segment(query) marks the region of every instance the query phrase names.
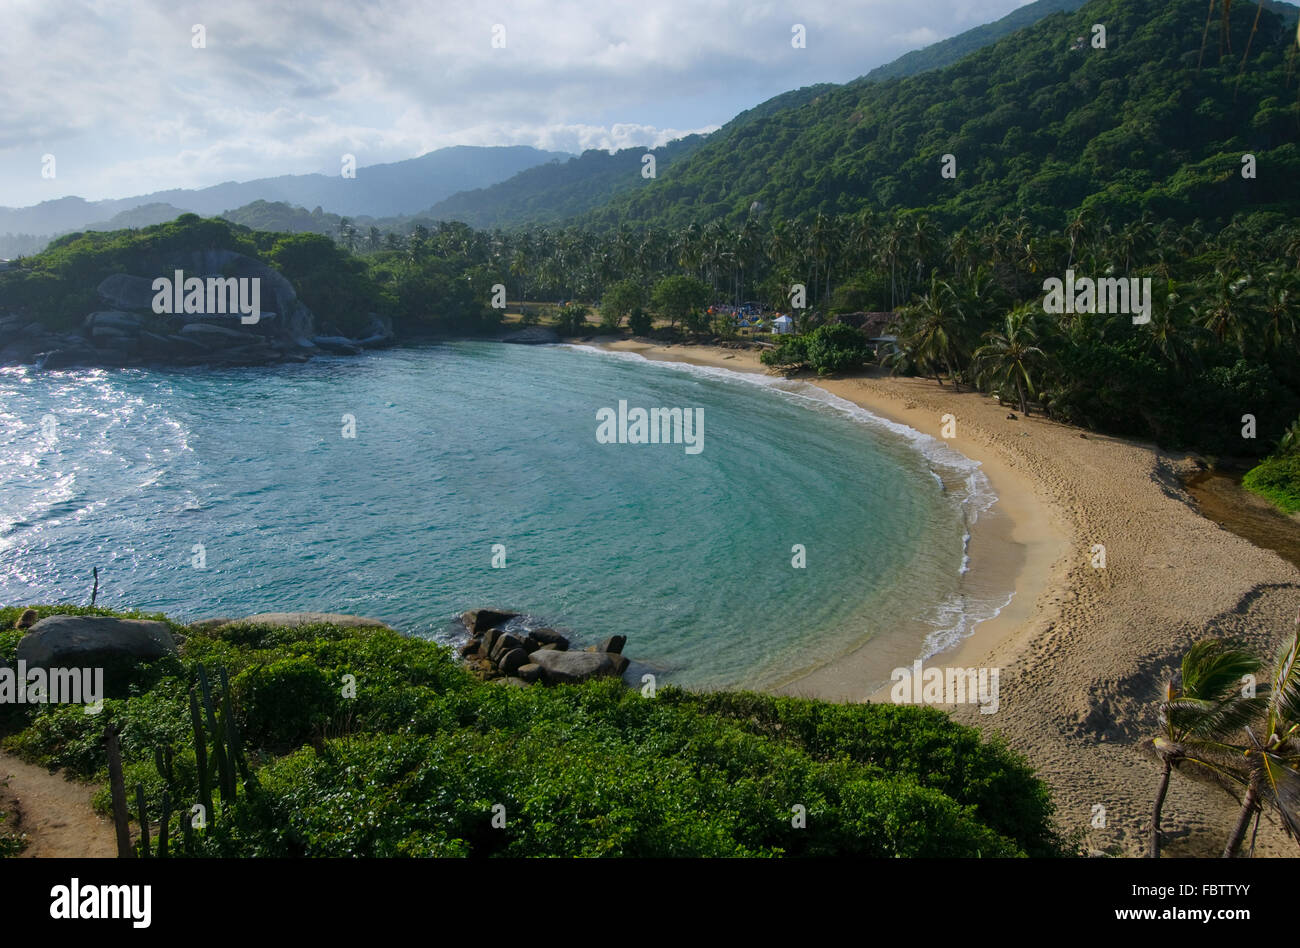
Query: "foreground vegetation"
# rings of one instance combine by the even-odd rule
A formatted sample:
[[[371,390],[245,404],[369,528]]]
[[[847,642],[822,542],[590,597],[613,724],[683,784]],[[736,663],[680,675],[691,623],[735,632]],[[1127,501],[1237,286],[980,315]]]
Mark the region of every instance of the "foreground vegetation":
[[[443,646],[385,631],[313,627],[292,629],[242,626],[209,633],[186,629],[183,656],[142,669],[128,693],[111,698],[97,717],[77,707],[5,706],[0,712],[6,748],[98,782],[106,780],[105,725],[119,729],[128,792],[141,785],[146,812],[156,817],[168,793],[171,854],[207,856],[777,856],[1052,856],[1070,851],[1054,829],[1049,794],[1018,754],[929,708],[886,705],[843,705],[746,693],[697,694],[666,686],[650,697],[607,678],[578,686],[517,689],[476,681]],[[180,813],[202,797],[190,705],[199,664],[227,670],[238,745],[249,772],[229,794],[207,788],[215,803],[207,830],[185,834]],[[0,658],[12,661],[21,631],[0,632]],[[218,743],[207,739],[201,751],[211,774]],[[104,611],[44,606],[37,611],[109,614]],[[0,609],[0,622],[9,627],[21,609]],[[355,675],[355,697],[345,697],[345,675]]]
[[[1222,852],[1225,859],[1239,855],[1253,821],[1251,851],[1261,816],[1268,811],[1277,817],[1288,836],[1300,843],[1300,616],[1293,637],[1283,645],[1271,663],[1247,649],[1214,638],[1198,642],[1185,655],[1177,676],[1166,685],[1164,698],[1159,707],[1160,732],[1152,743],[1163,768],[1150,825],[1148,857],[1159,857],[1161,844],[1161,817],[1173,772],[1215,781],[1239,799],[1239,816]]]

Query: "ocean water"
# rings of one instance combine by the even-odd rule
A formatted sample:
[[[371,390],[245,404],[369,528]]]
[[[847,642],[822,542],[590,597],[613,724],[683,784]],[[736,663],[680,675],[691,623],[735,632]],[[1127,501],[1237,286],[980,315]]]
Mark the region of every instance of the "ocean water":
[[[628,635],[627,653],[676,683],[697,687],[763,687],[893,629],[920,626],[916,658],[950,645],[1003,603],[971,603],[961,590],[970,524],[995,501],[979,468],[934,439],[888,423],[804,383],[663,363],[578,347],[532,347],[466,342],[269,368],[34,372],[0,368],[0,603],[90,602],[92,567],[100,568],[99,605],[162,611],[180,620],[268,611],[318,610],[372,615],[414,634],[451,640],[458,612],[487,604],[527,612],[586,644],[615,633]],[[623,400],[630,407],[703,409],[702,451],[689,454],[684,444],[601,444],[596,440],[597,412]],[[805,568],[792,567],[796,544],[804,549]]]

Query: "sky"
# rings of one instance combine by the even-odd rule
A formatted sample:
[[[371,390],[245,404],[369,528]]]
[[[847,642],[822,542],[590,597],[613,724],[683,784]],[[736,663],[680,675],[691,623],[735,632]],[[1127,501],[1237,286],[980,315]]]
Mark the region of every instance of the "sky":
[[[1027,0],[792,0],[505,0],[498,2],[436,3],[425,0],[229,0],[201,3],[184,0],[5,0],[0,31],[0,206],[25,206],[71,194],[95,200],[293,173],[340,173],[342,154],[355,154],[358,166],[402,160],[448,145],[527,145],[558,151],[647,146],[718,127],[734,115],[784,91],[819,82],[845,82],[914,49],[999,18]],[[805,27],[806,47],[792,46],[794,25]]]

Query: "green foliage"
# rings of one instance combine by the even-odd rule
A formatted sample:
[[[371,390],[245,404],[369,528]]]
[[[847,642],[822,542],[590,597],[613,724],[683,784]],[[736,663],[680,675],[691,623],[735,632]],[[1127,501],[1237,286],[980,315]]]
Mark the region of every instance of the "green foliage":
[[[830,323],[818,327],[807,334],[782,336],[774,349],[762,351],[760,361],[765,365],[788,372],[809,368],[821,376],[855,371],[861,368],[871,357],[871,350],[867,340],[860,331],[842,323]]]
[[[1300,450],[1288,453],[1278,454],[1267,458],[1243,477],[1242,484],[1247,489],[1268,499],[1285,512],[1292,513],[1300,511]]]
[[[214,856],[708,856],[731,855],[989,856],[1058,855],[1068,851],[1052,830],[1047,792],[1018,757],[932,709],[835,704],[741,693],[698,695],[666,687],[652,700],[612,679],[559,688],[509,689],[473,680],[441,645],[388,632],[319,626],[294,629],[247,625],[188,634],[182,671],[127,699],[107,701],[103,716],[88,717],[78,709],[46,709],[8,744],[31,759],[58,763],[103,780],[102,728],[109,720],[119,725],[128,787],[142,786],[145,810],[156,817],[168,793],[172,855]],[[198,662],[231,666],[230,705],[214,685],[218,719],[232,706],[255,779],[234,798],[222,793],[210,827],[182,842],[189,808],[202,794],[187,703]],[[355,675],[356,699],[341,697],[342,674]],[[796,805],[803,808],[807,826],[795,828]],[[503,807],[504,827],[492,826],[496,806]],[[207,770],[217,786],[216,763],[209,753]],[[232,762],[243,755],[227,744]]]
[[[814,329],[807,339],[807,355],[809,366],[821,376],[859,370],[871,357],[870,347],[862,332],[850,326],[839,323],[830,323]]]
[[[617,329],[624,317],[629,317],[635,311],[640,309],[644,301],[644,291],[639,282],[631,279],[624,279],[613,284],[607,289],[600,306],[602,328]]]
[[[235,677],[232,683],[233,698],[242,711],[241,729],[244,737],[256,746],[282,750],[298,746],[323,728],[337,714],[342,686],[330,681],[324,672],[309,658],[293,657],[252,666]]]
[[[710,288],[698,279],[690,276],[675,275],[665,277],[656,282],[651,293],[651,305],[656,312],[669,320],[674,329],[678,322],[684,322],[693,314],[697,316],[707,304],[710,296]]]
[[[556,315],[556,329],[562,335],[576,336],[584,334],[588,328],[587,318],[588,308],[580,303],[570,302],[560,308]]]
[[[641,307],[637,306],[628,314],[628,326],[634,335],[646,335],[651,331],[653,324],[653,317]]]
[[[650,222],[676,229],[720,219],[738,227],[757,201],[768,215],[802,219],[900,207],[925,209],[948,223],[992,222],[1011,208],[1037,223],[1055,224],[1074,209],[1103,209],[1117,220],[1135,220],[1144,209],[1179,220],[1224,222],[1238,208],[1265,208],[1295,212],[1295,130],[1300,104],[1288,93],[1288,49],[1295,36],[1271,10],[1264,10],[1239,84],[1243,54],[1256,5],[1236,4],[1229,22],[1230,43],[1220,52],[1213,39],[1200,72],[1194,69],[1206,16],[1204,0],[1094,0],[1076,11],[1049,15],[941,69],[883,83],[861,79],[829,89],[797,107],[779,108],[748,124],[725,127],[645,187],[620,194],[586,219],[608,226],[623,221]],[[1280,175],[1268,182],[1242,180],[1239,160],[1246,151]],[[1094,22],[1107,25],[1108,49],[1071,49],[1075,36],[1091,37]],[[959,160],[957,181],[940,177],[940,157],[949,152]]]

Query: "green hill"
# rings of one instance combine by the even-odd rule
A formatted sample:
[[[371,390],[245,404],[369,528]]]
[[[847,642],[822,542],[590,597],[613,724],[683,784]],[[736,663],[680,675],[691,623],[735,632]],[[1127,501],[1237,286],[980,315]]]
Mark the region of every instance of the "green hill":
[[[856,81],[736,128],[723,129],[648,186],[611,202],[590,217],[591,223],[652,222],[671,227],[719,219],[738,224],[758,201],[767,213],[794,218],[855,212],[867,207],[926,209],[948,222],[979,223],[1013,210],[1057,226],[1076,207],[1100,209],[1121,220],[1144,210],[1181,220],[1223,218],[1248,207],[1295,213],[1300,192],[1299,109],[1289,71],[1295,39],[1277,14],[1264,10],[1238,87],[1239,69],[1255,15],[1255,5],[1235,5],[1230,20],[1230,49],[1220,53],[1219,29],[1211,29],[1202,69],[1196,69],[1206,18],[1204,0],[1094,0],[1074,13],[1056,13],[942,70],[885,83]],[[1071,48],[1099,22],[1107,27],[1107,49]],[[1257,155],[1259,179],[1245,182],[1239,173],[1244,153]],[[957,179],[940,177],[941,157],[949,152],[957,159]]]
[[[873,69],[863,78],[868,81],[879,81],[910,76],[947,66],[1019,29],[1030,25],[1055,12],[1078,10],[1085,0],[1035,0],[1000,19],[903,55],[892,62]]]
[[[619,195],[635,193],[653,181],[642,176],[642,157],[649,152],[656,157],[656,176],[698,151],[711,136],[691,135],[655,149],[631,148],[612,153],[592,149],[577,157],[533,167],[489,187],[458,193],[415,216],[419,219],[463,221],[477,228],[508,228],[534,224],[554,224],[595,210]],[[836,86],[832,84],[820,84],[784,93],[736,116],[714,135],[729,133],[791,107],[795,107]]]

